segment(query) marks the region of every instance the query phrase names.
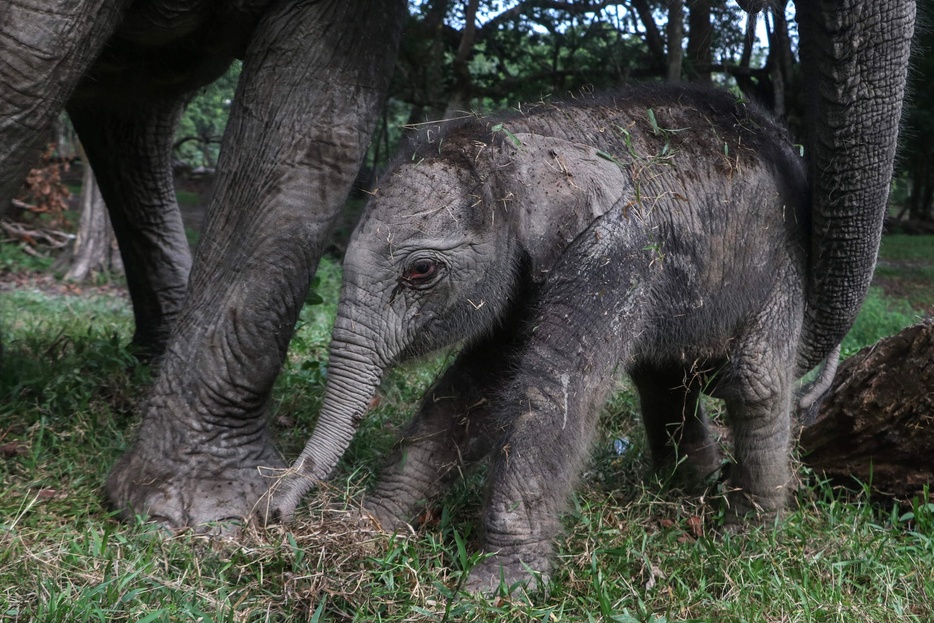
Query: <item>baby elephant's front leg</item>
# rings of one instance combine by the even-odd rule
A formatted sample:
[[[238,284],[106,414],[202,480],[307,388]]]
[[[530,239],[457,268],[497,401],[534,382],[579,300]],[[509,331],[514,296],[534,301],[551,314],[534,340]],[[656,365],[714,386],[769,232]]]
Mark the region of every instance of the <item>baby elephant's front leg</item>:
[[[492,592],[504,585],[509,590],[517,584],[534,588],[550,574],[554,539],[560,531],[560,515],[586,457],[600,411],[621,362],[627,361],[643,318],[639,304],[652,263],[647,254],[647,240],[632,223],[633,212],[620,207],[603,216],[567,250],[550,274],[528,344],[518,362],[516,376],[492,408],[504,431],[501,441],[494,445],[488,495],[483,518],[483,551],[493,554],[472,570],[466,588],[473,592]]]
[[[550,575],[553,541],[560,531],[560,514],[576,480],[588,449],[601,404],[614,376],[616,357],[584,355],[594,350],[575,339],[578,345],[559,348],[539,343],[531,345],[508,392],[494,406],[494,413],[502,418],[506,429],[501,441],[494,444],[488,496],[483,517],[483,551],[493,554],[472,570],[466,588],[472,592],[495,592],[503,585],[509,592],[518,585],[534,589]]]
[[[438,381],[426,392],[417,415],[398,443],[388,463],[382,471],[374,491],[364,500],[364,506],[385,531],[405,530],[425,508],[453,482],[461,467],[488,455],[491,441],[489,397],[497,393],[508,376],[516,346],[522,339],[521,334],[510,326],[509,333],[497,332],[476,344],[467,347]]]

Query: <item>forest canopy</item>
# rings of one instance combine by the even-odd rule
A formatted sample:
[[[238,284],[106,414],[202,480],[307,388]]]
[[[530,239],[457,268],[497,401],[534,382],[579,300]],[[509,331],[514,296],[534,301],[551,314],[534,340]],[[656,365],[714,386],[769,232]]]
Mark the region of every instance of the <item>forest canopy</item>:
[[[771,10],[748,16],[734,0],[630,0],[623,2],[595,0],[410,0],[407,20],[390,92],[363,172],[375,172],[385,163],[407,126],[466,113],[495,111],[546,98],[614,88],[635,81],[668,80],[713,83],[733,90],[773,111],[799,138],[802,124],[802,97],[797,56],[797,33],[792,3],[782,0],[770,3]],[[916,43],[913,83],[893,201],[900,217],[917,221],[934,222],[934,114],[934,60],[924,52],[930,49],[934,34],[921,28]],[[176,157],[190,167],[213,167],[240,69],[237,62],[225,76],[198,95],[187,108],[176,138]],[[921,12],[934,0],[920,0]]]

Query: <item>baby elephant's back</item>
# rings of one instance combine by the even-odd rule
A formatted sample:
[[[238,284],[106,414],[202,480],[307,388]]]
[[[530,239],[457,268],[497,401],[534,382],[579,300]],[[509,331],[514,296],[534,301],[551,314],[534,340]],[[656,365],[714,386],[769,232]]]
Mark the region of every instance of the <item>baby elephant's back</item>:
[[[570,255],[605,256],[601,271],[614,271],[638,262],[630,287],[643,289],[645,339],[657,348],[667,343],[676,351],[689,341],[701,350],[717,351],[774,298],[776,290],[803,289],[809,220],[807,179],[804,162],[779,126],[765,116],[736,101],[730,94],[697,90],[672,90],[672,97],[644,98],[641,91],[621,105],[568,110],[579,129],[603,127],[605,132],[594,132],[589,138],[625,171],[630,187],[616,206],[579,236]],[[606,278],[593,274],[595,282]]]

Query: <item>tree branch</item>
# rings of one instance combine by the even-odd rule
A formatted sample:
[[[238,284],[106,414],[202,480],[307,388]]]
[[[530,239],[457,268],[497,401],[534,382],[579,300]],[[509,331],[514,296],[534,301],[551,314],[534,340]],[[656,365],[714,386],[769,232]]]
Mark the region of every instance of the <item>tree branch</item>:
[[[631,8],[636,12],[645,30],[644,38],[647,46],[659,65],[664,64],[666,56],[666,48],[665,43],[656,24],[650,7],[647,0],[632,0],[630,4]]]
[[[626,3],[617,1],[586,2],[566,2],[554,0],[526,0],[490,18],[478,29],[478,38],[482,38],[487,33],[494,29],[500,24],[525,14],[527,10],[537,8],[563,11],[571,15],[577,15],[590,12],[598,12],[607,7],[621,5]]]

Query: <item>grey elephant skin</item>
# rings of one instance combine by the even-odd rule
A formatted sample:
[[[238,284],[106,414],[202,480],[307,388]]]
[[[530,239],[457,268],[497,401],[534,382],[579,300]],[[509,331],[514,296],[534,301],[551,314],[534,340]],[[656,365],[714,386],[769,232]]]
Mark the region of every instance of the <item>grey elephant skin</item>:
[[[435,137],[387,176],[351,241],[331,348],[328,384],[318,424],[301,455],[264,502],[265,515],[288,520],[303,495],[329,474],[351,439],[387,367],[458,340],[467,343],[453,365],[433,386],[366,506],[386,529],[411,521],[417,507],[437,495],[455,466],[492,454],[481,546],[493,555],[472,571],[467,588],[484,592],[501,583],[537,583],[536,573],[547,576],[560,510],[580,468],[601,402],[619,368],[628,371],[638,391],[653,459],[661,468],[675,463],[687,482],[701,480],[718,462],[698,401],[702,390],[724,399],[733,431],[736,463],[730,475],[732,522],[752,513],[766,518],[782,511],[789,483],[791,383],[835,349],[854,321],[873,274],[893,166],[915,15],[914,1],[814,1],[795,3],[807,105],[806,165],[768,120],[719,94],[642,92],[601,106],[583,104],[543,109],[496,122],[470,124]]]
[[[260,468],[283,465],[269,442],[266,419],[269,394],[322,248],[325,233],[352,180],[376,119],[375,110],[386,88],[405,9],[401,0],[291,2],[195,0],[10,0],[0,5],[0,206],[4,206],[44,128],[67,104],[97,171],[129,271],[139,343],[161,353],[158,374],[141,409],[143,419],[138,439],[111,472],[106,493],[126,517],[142,513],[176,527],[249,514],[270,481]],[[813,210],[805,307],[799,369],[833,347],[851,325],[872,274],[894,157],[915,9],[913,0],[808,0],[797,3],[802,63],[808,94],[808,151]],[[244,57],[244,68],[224,139],[216,186],[186,289],[187,257],[167,181],[169,129],[191,90],[219,74],[234,55]],[[353,433],[353,411],[322,420],[316,431],[323,452],[317,474]]]
[[[344,263],[344,279],[330,353],[329,378],[319,428],[339,417],[357,422],[389,366],[464,340],[467,346],[427,395],[395,458],[366,504],[384,528],[396,529],[415,518],[462,459],[471,462],[493,452],[482,534],[483,550],[495,554],[474,570],[467,587],[492,589],[501,577],[508,584],[530,581],[527,569],[547,575],[560,512],[584,461],[600,409],[620,370],[628,372],[637,388],[654,464],[660,469],[676,467],[690,484],[716,473],[721,460],[699,403],[701,391],[725,399],[736,448],[729,509],[737,516],[780,511],[790,482],[790,398],[794,379],[800,375],[808,260],[809,198],[805,164],[780,127],[728,93],[672,87],[641,87],[617,95],[554,105],[542,104],[514,117],[475,120],[429,133],[382,182],[351,239]],[[301,472],[281,482],[276,509],[287,516],[309,479],[324,476],[317,431],[296,466]]]
[[[359,168],[388,85],[406,6],[404,0],[272,2],[265,0],[3,0],[0,9],[0,208],[5,209],[52,120],[66,107],[100,183],[122,251],[136,322],[135,344],[159,362],[158,375],[141,409],[143,421],[138,440],[111,472],[106,492],[124,515],[143,514],[176,527],[247,515],[269,483],[257,468],[283,465],[268,438],[265,416],[268,398],[332,221],[342,204]],[[192,261],[177,208],[171,175],[171,151],[175,122],[194,91],[223,73],[236,56],[243,59],[242,74],[223,141],[214,192],[196,255]]]

